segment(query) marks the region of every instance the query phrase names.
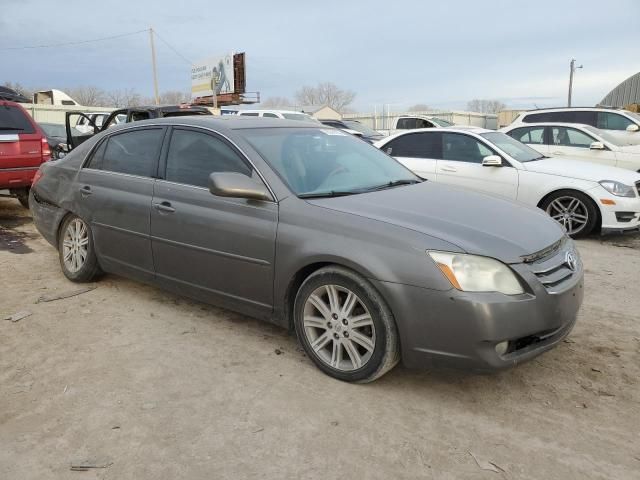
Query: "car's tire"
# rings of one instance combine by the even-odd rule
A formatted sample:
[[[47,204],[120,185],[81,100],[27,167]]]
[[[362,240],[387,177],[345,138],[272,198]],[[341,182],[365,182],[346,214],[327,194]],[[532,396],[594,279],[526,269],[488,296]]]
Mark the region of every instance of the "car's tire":
[[[101,272],[100,267],[95,252],[92,233],[88,224],[78,216],[74,215],[68,215],[61,226],[58,241],[58,248],[61,267],[64,274],[68,279],[74,282],[89,282],[96,278]]]
[[[328,266],[315,271],[300,286],[295,299],[293,312],[295,329],[299,340],[307,354],[321,371],[341,381],[364,383],[370,382],[383,375],[398,363],[400,356],[398,332],[392,312],[381,295],[369,281],[351,270],[338,266]]]
[[[24,208],[29,209],[29,190],[30,189],[26,188],[15,192],[15,194],[17,198],[20,203]]]
[[[598,208],[591,198],[581,192],[573,190],[561,190],[554,192],[544,199],[540,206],[545,212],[564,227],[571,238],[580,238],[589,235],[597,225],[598,221]]]

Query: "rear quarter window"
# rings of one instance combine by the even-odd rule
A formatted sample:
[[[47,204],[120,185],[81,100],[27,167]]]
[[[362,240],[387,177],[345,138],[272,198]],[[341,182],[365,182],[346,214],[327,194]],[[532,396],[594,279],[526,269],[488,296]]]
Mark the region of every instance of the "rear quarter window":
[[[28,114],[23,110],[21,108],[10,105],[0,105],[0,133],[4,134],[9,133],[17,134],[21,133],[32,134],[37,132],[28,117]]]

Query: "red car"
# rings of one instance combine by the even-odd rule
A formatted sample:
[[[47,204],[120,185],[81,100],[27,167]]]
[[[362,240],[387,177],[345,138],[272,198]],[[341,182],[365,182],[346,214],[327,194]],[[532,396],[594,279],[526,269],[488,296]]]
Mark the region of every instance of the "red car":
[[[5,189],[9,190],[9,196],[17,197],[21,204],[27,208],[29,191],[34,176],[41,164],[51,159],[51,151],[45,134],[24,108],[20,104],[10,101],[0,100],[0,191]]]

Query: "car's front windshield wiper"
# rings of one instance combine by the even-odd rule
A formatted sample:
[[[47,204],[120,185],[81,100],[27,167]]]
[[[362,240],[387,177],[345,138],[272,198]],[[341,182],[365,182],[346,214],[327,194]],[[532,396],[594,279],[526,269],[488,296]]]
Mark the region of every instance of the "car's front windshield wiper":
[[[410,185],[414,184],[421,183],[426,180],[410,179],[403,179],[399,180],[396,180],[383,184],[367,188],[366,191],[372,191],[381,190],[398,186],[406,185]]]
[[[528,162],[533,161],[541,160],[543,159],[550,158],[544,155],[541,155],[541,156],[533,158],[533,159],[528,160]]]
[[[303,199],[310,198],[328,198],[333,197],[346,196],[355,194],[362,193],[361,191],[326,191],[322,192],[313,192],[298,194],[298,197]]]

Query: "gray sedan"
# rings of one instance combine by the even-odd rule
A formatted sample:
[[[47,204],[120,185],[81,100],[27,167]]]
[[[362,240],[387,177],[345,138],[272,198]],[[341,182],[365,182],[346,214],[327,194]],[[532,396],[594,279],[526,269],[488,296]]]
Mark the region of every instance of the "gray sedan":
[[[494,371],[532,358],[558,344],[572,329],[583,295],[583,267],[572,240],[541,211],[498,198],[421,180],[385,153],[340,131],[305,122],[234,117],[187,117],[144,121],[115,127],[88,140],[63,159],[42,165],[31,190],[31,206],[36,226],[45,238],[58,249],[62,271],[72,281],[87,282],[105,271],[152,283],[186,296],[259,317],[295,331],[308,355],[323,372],[344,381],[367,382],[383,375],[401,359],[409,367],[440,365]]]

